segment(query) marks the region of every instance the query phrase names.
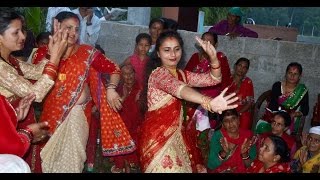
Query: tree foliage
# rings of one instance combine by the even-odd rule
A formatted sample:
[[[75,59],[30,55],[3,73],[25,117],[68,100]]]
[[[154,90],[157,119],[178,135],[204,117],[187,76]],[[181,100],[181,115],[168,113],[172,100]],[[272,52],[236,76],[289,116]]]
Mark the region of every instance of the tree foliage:
[[[36,36],[40,33],[44,31],[45,31],[45,24],[47,12],[48,7],[16,7],[15,9],[23,14],[25,19],[27,28],[31,30],[34,34]]]

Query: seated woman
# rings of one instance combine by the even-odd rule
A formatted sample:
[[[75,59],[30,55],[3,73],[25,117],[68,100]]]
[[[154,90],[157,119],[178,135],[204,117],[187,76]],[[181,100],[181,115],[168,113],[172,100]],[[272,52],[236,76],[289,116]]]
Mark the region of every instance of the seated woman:
[[[275,113],[271,125],[271,132],[267,132],[260,135],[259,136],[257,143],[257,149],[259,149],[263,144],[264,139],[271,135],[275,135],[280,137],[287,143],[291,156],[293,156],[295,152],[296,148],[296,146],[295,139],[284,132],[289,128],[289,127],[291,123],[291,118],[289,114],[287,112],[283,111],[278,111],[280,112]]]
[[[288,162],[290,161],[290,157],[288,147],[285,141],[280,137],[275,135],[271,135],[264,139],[263,143],[259,150],[258,158],[254,160],[251,164],[251,166],[247,169],[247,173],[290,173],[290,167]]]
[[[297,173],[319,173],[320,159],[320,126],[316,126],[311,128],[310,127],[309,133],[306,140],[306,145],[302,147],[296,152],[294,157],[291,163],[291,166],[292,172]]]
[[[215,33],[219,35],[223,35],[230,36],[230,38],[241,37],[247,37],[258,38],[258,34],[254,31],[245,27],[241,24],[241,19],[243,15],[243,14],[240,8],[238,7],[231,7],[228,12],[227,19],[225,20],[223,20],[216,24],[212,26],[209,30],[211,32]]]
[[[234,172],[236,173],[245,172],[246,168],[250,165],[251,161],[255,159],[256,155],[256,148],[255,141],[256,139],[251,131],[246,129],[242,129],[238,126],[240,125],[238,111],[235,109],[227,110],[222,112],[222,128],[219,130],[214,132],[210,144],[210,149],[208,163],[209,172],[217,172],[219,173]]]
[[[272,87],[271,98],[270,102],[267,107],[267,109],[261,120],[257,124],[257,130],[256,128],[257,133],[262,133],[270,130],[270,123],[272,119],[274,112],[280,110],[280,109],[284,110],[289,113],[292,119],[290,126],[286,133],[294,135],[299,134],[303,131],[305,116],[307,116],[309,111],[309,104],[308,91],[307,87],[303,84],[299,82],[302,75],[302,65],[296,62],[291,62],[287,67],[284,81],[279,81],[274,83]]]
[[[234,71],[232,75],[233,80],[229,88],[228,92],[236,92],[239,98],[237,110],[240,116],[239,115],[240,123],[240,128],[251,130],[252,122],[252,115],[251,108],[254,102],[254,91],[253,84],[252,80],[248,77],[246,75],[248,71],[250,64],[250,63],[249,59],[243,57],[238,59],[234,66]]]

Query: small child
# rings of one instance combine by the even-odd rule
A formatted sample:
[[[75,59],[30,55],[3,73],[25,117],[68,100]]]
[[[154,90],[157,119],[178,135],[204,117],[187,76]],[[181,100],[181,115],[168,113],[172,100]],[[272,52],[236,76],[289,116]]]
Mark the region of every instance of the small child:
[[[122,63],[121,67],[125,65],[130,64],[132,65],[135,71],[135,78],[139,84],[143,87],[145,74],[145,68],[148,60],[150,59],[148,55],[147,54],[151,46],[152,41],[150,35],[146,33],[139,33],[136,38],[136,42],[134,54],[130,56]]]
[[[38,48],[46,46],[49,44],[49,36],[52,35],[48,32],[41,32],[36,38],[36,46],[37,47],[33,48],[31,55],[29,57],[27,62],[34,64],[38,64],[39,62],[40,61],[35,61],[35,59],[33,58]]]

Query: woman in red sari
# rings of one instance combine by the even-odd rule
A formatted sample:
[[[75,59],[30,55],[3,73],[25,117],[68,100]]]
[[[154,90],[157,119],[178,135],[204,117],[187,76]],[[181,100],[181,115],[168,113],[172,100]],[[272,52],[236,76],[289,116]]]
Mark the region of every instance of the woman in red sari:
[[[145,101],[148,107],[145,115],[145,119],[141,126],[141,131],[138,139],[141,168],[143,172],[151,173],[152,172],[206,172],[205,168],[201,161],[198,161],[199,154],[198,150],[195,146],[196,142],[191,140],[185,126],[186,119],[185,100],[200,104],[207,110],[218,112],[235,107],[237,105],[228,105],[237,100],[237,98],[233,98],[234,94],[224,97],[226,89],[218,96],[213,99],[207,96],[202,95],[190,87],[201,87],[213,85],[219,83],[221,80],[220,64],[217,58],[215,48],[208,41],[204,41],[197,37],[195,38],[209,56],[211,61],[211,71],[206,73],[194,73],[187,71],[182,71],[177,67],[183,53],[183,41],[180,35],[174,31],[167,31],[160,34],[157,40],[153,58],[149,61],[147,74],[148,76],[148,87],[145,91]]]
[[[288,147],[285,141],[280,137],[275,135],[271,135],[265,139],[262,145],[259,150],[258,158],[252,162],[250,167],[247,169],[247,173],[289,173],[291,172],[289,163],[290,161],[290,155]]]
[[[95,104],[100,114],[102,151],[104,156],[112,156],[130,153],[136,148],[134,143],[120,116],[117,111],[122,108],[120,96],[115,90],[118,84],[120,77],[120,70],[117,64],[112,61],[95,48],[84,44],[78,45],[79,31],[79,19],[77,15],[71,12],[60,12],[55,18],[60,24],[61,29],[68,29],[69,33],[67,40],[68,45],[59,65],[58,73],[58,77],[55,85],[48,95],[43,105],[43,111],[39,121],[48,121],[50,129],[49,129],[51,136],[41,151],[42,168],[43,172],[82,172],[86,158],[86,148],[89,132],[89,127],[91,120],[92,105]],[[101,73],[106,73],[110,74],[110,81],[106,88],[105,88],[101,79]],[[47,53],[46,48],[38,48],[37,59]]]
[[[67,31],[62,31],[55,33],[51,39],[49,47],[51,55],[51,57],[42,56],[43,61],[37,65],[33,65],[19,60],[10,54],[14,51],[20,50],[24,47],[25,36],[23,32],[23,21],[22,17],[10,9],[1,9],[0,14],[0,53],[1,57],[0,64],[0,94],[6,97],[15,109],[17,107],[21,98],[24,97],[33,92],[36,96],[35,101],[40,103],[42,100],[54,84],[54,81],[56,77],[56,70],[60,60],[60,58],[67,44],[62,40],[67,37]],[[33,172],[39,172],[40,168],[40,161],[35,162],[34,155],[34,151],[38,145],[34,144],[27,153],[24,158],[27,160]],[[24,128],[29,125],[36,122],[33,108],[30,108],[27,116],[24,121],[18,123],[18,128]],[[31,80],[37,80],[34,84],[29,81]]]
[[[235,64],[234,69],[232,76],[233,81],[230,86],[228,92],[236,92],[239,98],[237,110],[240,115],[240,128],[251,130],[252,126],[252,115],[251,108],[254,102],[254,91],[253,84],[252,80],[248,77],[246,75],[248,71],[250,64],[250,63],[249,59],[245,58],[241,57],[243,58],[239,58]]]

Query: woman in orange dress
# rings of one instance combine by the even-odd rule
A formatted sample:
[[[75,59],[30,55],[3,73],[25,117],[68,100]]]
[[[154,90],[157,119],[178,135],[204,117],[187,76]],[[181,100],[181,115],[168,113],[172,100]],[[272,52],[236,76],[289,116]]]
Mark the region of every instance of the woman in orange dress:
[[[71,12],[60,12],[55,18],[60,23],[61,29],[68,29],[69,33],[67,40],[68,45],[66,50],[59,65],[58,73],[58,77],[55,85],[48,95],[43,105],[43,111],[39,121],[48,121],[49,124],[51,137],[41,151],[42,168],[43,172],[82,172],[86,158],[86,148],[89,132],[89,126],[91,119],[92,106],[95,104],[100,114],[102,151],[104,156],[112,156],[130,153],[135,150],[135,145],[119,114],[116,112],[122,107],[120,97],[115,90],[118,84],[120,77],[120,69],[117,65],[95,48],[84,44],[80,45],[77,43],[79,38],[79,26],[80,22],[78,16]],[[104,87],[100,73],[106,73],[110,74],[110,81],[106,88]],[[39,48],[36,58],[40,58],[47,52],[45,48]]]

